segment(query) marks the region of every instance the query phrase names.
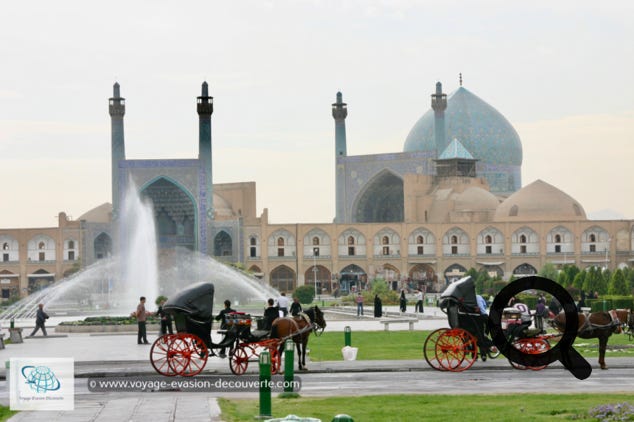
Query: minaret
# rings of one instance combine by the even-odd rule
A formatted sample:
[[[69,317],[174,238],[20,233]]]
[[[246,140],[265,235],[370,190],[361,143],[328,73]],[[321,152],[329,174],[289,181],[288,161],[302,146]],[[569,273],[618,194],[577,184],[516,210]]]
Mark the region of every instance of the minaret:
[[[347,116],[347,104],[342,102],[342,93],[337,91],[336,98],[336,102],[332,104],[332,115],[335,120],[335,157],[336,177],[335,181],[336,187],[336,213],[334,222],[339,223],[343,222],[345,217],[345,165],[339,162],[339,157],[343,157],[347,156],[346,137],[345,120]]]
[[[436,150],[436,159],[444,151],[447,145],[445,131],[445,116],[444,112],[447,107],[447,95],[442,93],[442,84],[439,82],[436,83],[436,93],[431,95],[432,99],[431,104],[434,111],[434,131]]]
[[[212,169],[211,125],[211,116],[213,112],[213,98],[208,95],[208,86],[207,82],[203,82],[202,87],[201,96],[197,97],[197,110],[199,117],[199,159],[201,167],[204,171],[204,175],[206,187],[204,194],[205,198],[200,197],[201,207],[204,200],[204,209],[200,209],[206,216],[207,221],[213,220],[213,192]],[[201,242],[200,247],[201,251],[206,250],[206,245]]]
[[[111,166],[112,188],[112,197],[113,215],[116,219],[119,209],[119,171],[118,166],[120,161],[125,160],[124,126],[125,104],[125,99],[120,96],[120,86],[116,82],[113,87],[113,97],[109,99],[109,113],[111,117]]]

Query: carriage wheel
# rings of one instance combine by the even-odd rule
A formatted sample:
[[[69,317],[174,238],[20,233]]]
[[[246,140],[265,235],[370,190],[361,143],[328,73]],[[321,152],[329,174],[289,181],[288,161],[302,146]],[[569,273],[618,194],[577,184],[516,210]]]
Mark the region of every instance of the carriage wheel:
[[[150,350],[150,361],[153,367],[159,374],[167,376],[174,376],[178,374],[174,371],[173,371],[169,364],[170,356],[169,347],[173,340],[174,335],[164,335],[155,340]]]
[[[175,336],[169,348],[170,357],[168,360],[170,367],[176,374],[184,376],[193,376],[199,374],[205,367],[208,357],[208,351],[206,346],[202,339],[192,334],[184,333],[180,333]]]
[[[440,334],[436,344],[436,358],[441,366],[445,369],[454,372],[461,372],[471,367],[477,358],[478,354],[477,341],[473,335],[462,329],[450,329]]]
[[[516,340],[513,344],[515,348],[526,354],[540,354],[545,352],[550,349],[550,344],[545,339],[539,338],[525,338]],[[529,369],[537,371],[537,370],[541,370],[547,367],[547,365],[532,367],[534,366],[525,366],[514,362],[509,360],[514,369],[523,370]]]
[[[271,375],[277,374],[278,370],[279,372],[281,362],[280,361],[280,354],[277,346],[270,346],[269,345],[268,350],[270,354],[271,366]]]
[[[230,352],[229,366],[233,374],[237,375],[241,375],[245,373],[248,367],[249,359],[249,355],[245,349],[241,344],[234,349],[232,353]]]
[[[446,328],[442,328],[434,331],[429,334],[425,340],[423,347],[424,358],[430,366],[434,369],[441,371],[446,370],[440,364],[436,357],[436,346],[439,336],[443,333],[449,329]]]

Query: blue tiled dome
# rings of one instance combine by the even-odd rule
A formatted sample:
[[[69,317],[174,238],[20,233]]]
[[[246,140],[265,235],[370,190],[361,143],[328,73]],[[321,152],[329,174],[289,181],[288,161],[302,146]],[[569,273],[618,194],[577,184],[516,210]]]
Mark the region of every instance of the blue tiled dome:
[[[522,162],[522,146],[518,134],[505,117],[494,108],[462,86],[448,97],[445,113],[445,130],[446,136],[445,145],[455,138],[459,140],[470,153],[483,164],[487,165],[520,166]],[[407,137],[404,147],[404,152],[421,151],[432,151],[436,149],[434,134],[434,113],[431,108],[415,124]]]

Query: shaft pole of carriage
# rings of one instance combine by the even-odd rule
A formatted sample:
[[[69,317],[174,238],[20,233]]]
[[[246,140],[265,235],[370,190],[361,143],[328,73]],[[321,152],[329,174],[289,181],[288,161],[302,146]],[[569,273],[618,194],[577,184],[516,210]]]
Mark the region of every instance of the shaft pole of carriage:
[[[272,417],[271,406],[271,361],[270,354],[266,349],[260,353],[259,358],[259,414],[258,419],[266,419]]]

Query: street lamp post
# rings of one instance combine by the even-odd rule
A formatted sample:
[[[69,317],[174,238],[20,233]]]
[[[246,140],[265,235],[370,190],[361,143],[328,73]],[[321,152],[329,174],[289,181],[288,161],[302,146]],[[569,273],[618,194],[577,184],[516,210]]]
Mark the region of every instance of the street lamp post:
[[[313,248],[313,264],[314,282],[315,296],[318,300],[317,277],[316,258],[317,248]]]
[[[607,243],[607,244],[605,247],[605,268],[603,269],[607,270],[608,268],[608,256],[609,248],[611,240],[611,238],[608,238]]]

